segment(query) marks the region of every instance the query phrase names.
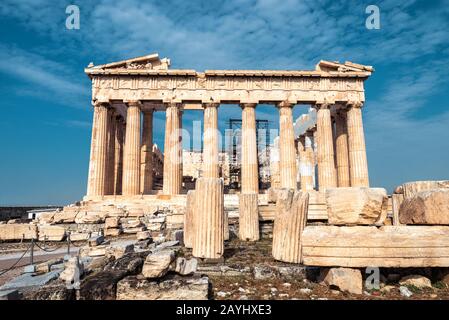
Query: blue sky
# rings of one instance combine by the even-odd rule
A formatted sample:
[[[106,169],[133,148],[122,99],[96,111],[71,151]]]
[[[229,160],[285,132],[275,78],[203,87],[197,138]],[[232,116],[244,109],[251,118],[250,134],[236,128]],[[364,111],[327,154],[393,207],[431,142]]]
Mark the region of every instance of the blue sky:
[[[91,122],[90,81],[83,71],[90,61],[100,64],[155,52],[172,60],[172,68],[205,69],[312,69],[320,59],[350,61],[374,66],[376,71],[366,83],[366,104],[364,110],[365,131],[371,184],[390,190],[401,182],[425,179],[449,179],[449,101],[446,96],[449,92],[449,0],[424,1],[404,0],[369,1],[291,0],[276,1],[272,0],[192,1],[145,1],[129,0],[91,1],[1,0],[0,5],[0,106],[2,113],[0,120],[0,205],[64,204],[80,200],[85,193],[88,167]],[[65,8],[71,4],[79,5],[81,15],[80,30],[65,29]],[[366,8],[370,3],[380,7],[381,30],[365,29]],[[278,114],[271,106],[257,108],[257,118],[271,120],[274,127],[278,125]],[[220,108],[220,125],[223,129],[228,117],[240,117],[238,107]],[[162,146],[163,112],[156,115],[155,142]],[[184,127],[191,128],[191,121],[198,118],[198,112],[185,112]],[[295,116],[305,111],[306,107],[295,107]]]

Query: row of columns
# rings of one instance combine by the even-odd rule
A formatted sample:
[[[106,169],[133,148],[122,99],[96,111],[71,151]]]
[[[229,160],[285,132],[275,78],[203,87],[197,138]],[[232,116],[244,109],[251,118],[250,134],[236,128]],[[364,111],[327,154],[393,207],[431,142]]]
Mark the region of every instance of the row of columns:
[[[300,163],[300,173],[301,189],[305,191],[313,189],[313,182],[315,163],[313,160],[313,152],[311,140],[313,136],[318,174],[318,185],[320,190],[336,187],[369,187],[369,178],[364,134],[362,117],[361,104],[352,103],[337,109],[331,115],[331,106],[327,104],[316,105],[317,115],[316,131],[313,133],[308,131],[298,139],[298,148]]]
[[[127,103],[126,121],[109,103],[98,103],[94,105],[91,147],[87,192],[87,196],[122,195],[136,195],[150,192],[153,184],[153,161],[152,157],[153,139],[153,109],[146,109],[142,112],[142,105],[137,101]],[[141,134],[141,112],[143,116],[143,129]]]
[[[142,105],[137,101],[127,103],[126,121],[116,113],[110,105],[101,102],[94,106],[94,112],[87,196],[95,196],[121,194],[130,196],[150,193],[153,186],[152,175],[153,117],[154,109],[144,109],[141,122]],[[315,170],[313,149],[315,149],[318,168],[318,182],[320,189],[341,186],[369,186],[367,163],[361,111],[361,105],[349,105],[347,109],[339,109],[332,118],[329,104],[317,105],[317,124],[315,134],[308,132],[298,140],[298,149],[300,161],[301,190],[312,190],[314,182]],[[166,104],[166,116],[163,179],[163,193],[169,195],[180,194],[182,187],[182,104]],[[255,104],[241,104],[242,112],[242,135],[241,192],[246,194],[258,193],[258,170]],[[280,188],[296,188],[296,153],[292,109],[293,105],[285,102],[278,104],[280,119]],[[205,103],[204,108],[204,132],[203,177],[219,178],[218,103]],[[333,118],[336,122],[334,131]]]

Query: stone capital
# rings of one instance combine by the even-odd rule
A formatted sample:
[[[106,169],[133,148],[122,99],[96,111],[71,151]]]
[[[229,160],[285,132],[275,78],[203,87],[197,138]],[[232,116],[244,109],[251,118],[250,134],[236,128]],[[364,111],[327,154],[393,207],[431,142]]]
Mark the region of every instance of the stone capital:
[[[285,107],[289,108],[293,108],[295,104],[295,103],[288,101],[284,101],[277,103],[276,107],[277,106],[279,108],[283,108]]]
[[[95,107],[100,107],[100,106],[109,108],[111,106],[109,102],[105,101],[104,101],[94,100],[96,101],[92,101],[92,105],[95,109]]]
[[[183,107],[182,103],[174,102],[170,102],[168,103],[164,103],[165,108],[174,107],[175,107],[181,110],[183,109]]]
[[[245,108],[256,108],[257,106],[257,104],[255,103],[241,103],[240,106],[242,109]]]
[[[362,108],[363,106],[363,102],[359,101],[348,101],[347,103],[347,107],[350,108]]]
[[[202,103],[202,105],[204,109],[207,108],[217,108],[219,107],[219,103],[209,102],[211,103]]]
[[[123,102],[129,107],[133,106],[141,108],[142,107],[142,103],[140,101],[136,100],[128,100]]]
[[[318,111],[320,109],[331,109],[332,105],[333,104],[322,102],[317,102],[313,107]]]

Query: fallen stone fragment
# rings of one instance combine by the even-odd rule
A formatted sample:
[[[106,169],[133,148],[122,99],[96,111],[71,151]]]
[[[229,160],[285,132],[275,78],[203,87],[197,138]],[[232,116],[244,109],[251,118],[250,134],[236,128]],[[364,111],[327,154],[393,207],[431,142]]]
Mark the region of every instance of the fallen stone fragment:
[[[142,270],[142,274],[147,278],[158,278],[164,276],[168,272],[170,265],[173,261],[175,257],[174,251],[170,250],[165,251],[161,251],[148,255],[143,266]]]
[[[80,224],[95,224],[104,222],[104,218],[103,213],[97,212],[90,212],[82,211],[77,214],[77,215],[75,219],[75,223]]]
[[[118,283],[117,288],[117,300],[207,300],[209,293],[209,281],[207,277],[197,278],[176,278],[159,282],[147,280],[148,279],[140,279],[134,276],[130,276],[125,278]]]
[[[355,294],[362,294],[363,290],[363,284],[361,271],[359,269],[343,268],[323,268],[320,276],[321,282],[332,287],[336,287],[340,289],[339,290]]]
[[[110,236],[115,237],[119,236],[122,232],[122,229],[118,228],[107,228],[109,229],[104,229],[104,236]]]
[[[404,286],[400,286],[399,289],[401,295],[407,297],[411,297],[413,294],[408,288]]]
[[[417,288],[430,288],[432,287],[431,280],[423,276],[419,275],[410,275],[403,277],[398,283],[402,286],[413,286]]]
[[[275,277],[275,273],[273,272],[272,268],[265,266],[255,266],[253,270],[254,279],[261,280],[267,279]]]
[[[134,242],[130,243],[129,241],[125,241],[123,242],[119,242],[111,243],[111,245],[110,246],[106,248],[106,253],[104,254],[108,257],[113,257],[116,259],[118,259],[129,253],[134,252]]]
[[[140,231],[139,233],[138,231],[136,235],[137,239],[138,240],[146,240],[151,238],[151,233],[148,231]]]
[[[96,235],[98,236],[94,236],[88,239],[88,242],[89,246],[94,247],[95,247],[103,243],[104,241],[104,237],[100,235]]]
[[[112,300],[116,299],[116,295],[117,283],[127,275],[127,272],[119,270],[103,270],[105,271],[100,271],[87,276],[81,283],[80,288],[77,292],[77,300]]]
[[[338,225],[368,225],[375,224],[382,225],[386,219],[387,213],[387,207],[388,199],[386,190],[382,188],[349,187],[343,188],[330,188],[326,189],[326,202],[329,224]]]
[[[36,275],[31,273],[25,273],[17,277],[6,283],[0,287],[0,291],[8,290],[13,289],[20,289],[34,287],[44,286],[51,281],[56,279],[59,277],[60,271],[51,271],[51,272]]]
[[[404,224],[449,225],[449,189],[438,189],[434,190],[417,192],[413,197],[407,198],[401,204],[399,211],[399,217],[400,223]]]
[[[180,257],[178,259],[177,257],[175,271],[176,272],[181,275],[190,275],[195,273],[197,269],[198,261],[196,258],[193,258],[188,260],[184,258]]]
[[[84,273],[84,267],[82,263],[80,263],[79,258],[76,256],[71,258],[65,263],[65,267],[64,271],[60,274],[59,279],[63,281],[68,285],[79,286],[79,284],[80,280]]]
[[[120,219],[118,218],[120,217],[109,217],[105,219],[105,227],[106,229],[113,228],[118,228]]]
[[[50,272],[52,266],[55,265],[60,264],[64,261],[63,260],[62,258],[55,258],[57,259],[52,259],[35,265],[35,272],[40,273],[45,273]]]
[[[429,191],[437,189],[445,189],[449,188],[449,181],[447,180],[443,180],[439,181],[417,181],[404,183],[402,186],[403,193],[405,198],[409,198],[413,197],[418,193],[424,191]]]

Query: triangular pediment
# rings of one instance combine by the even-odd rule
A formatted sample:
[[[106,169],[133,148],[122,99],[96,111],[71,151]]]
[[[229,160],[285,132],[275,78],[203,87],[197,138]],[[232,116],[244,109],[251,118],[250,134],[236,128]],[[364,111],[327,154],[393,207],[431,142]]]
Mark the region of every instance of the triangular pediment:
[[[91,62],[87,68],[88,69],[115,70],[119,70],[123,69],[128,70],[167,70],[170,65],[170,59],[166,58],[160,59],[158,53],[151,54],[134,58],[110,63],[96,66]]]

